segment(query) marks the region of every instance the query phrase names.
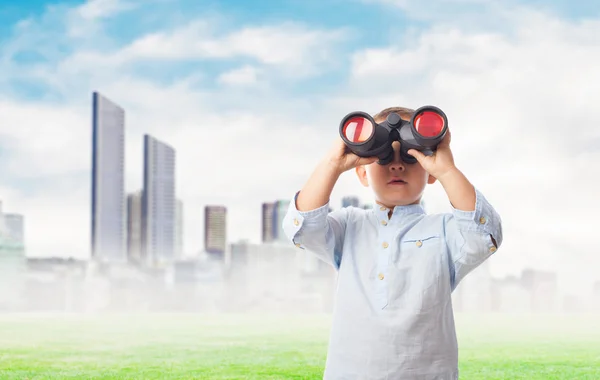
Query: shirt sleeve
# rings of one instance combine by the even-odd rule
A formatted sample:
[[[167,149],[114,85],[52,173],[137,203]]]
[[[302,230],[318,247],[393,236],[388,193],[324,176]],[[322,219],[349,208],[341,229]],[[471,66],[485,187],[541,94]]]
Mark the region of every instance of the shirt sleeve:
[[[450,268],[453,291],[465,276],[476,268],[497,251],[503,241],[501,217],[476,187],[476,200],[475,209],[471,211],[459,210],[451,206],[452,211],[445,223],[445,236],[449,251],[450,259]]]
[[[296,205],[296,200],[299,193],[298,191],[291,202],[282,223],[282,227],[286,236],[296,247],[310,251],[323,261],[339,269],[342,257],[344,235],[349,212],[348,208],[344,208],[329,212],[329,202],[322,206],[313,210],[305,211],[298,211]]]

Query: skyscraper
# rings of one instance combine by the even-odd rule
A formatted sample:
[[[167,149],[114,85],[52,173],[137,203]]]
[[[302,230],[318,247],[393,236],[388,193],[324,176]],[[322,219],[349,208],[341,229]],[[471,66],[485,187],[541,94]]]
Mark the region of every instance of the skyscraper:
[[[134,193],[129,194],[127,198],[127,243],[128,257],[130,262],[139,263],[142,261],[142,207],[143,193],[141,190]]]
[[[149,135],[144,135],[144,185],[142,207],[142,237],[143,254],[147,264],[154,265],[172,261],[175,259],[176,200],[175,195],[175,150],[170,146]]]
[[[184,233],[183,227],[184,223],[183,222],[184,218],[183,209],[183,202],[177,198],[176,203],[176,215],[175,238],[175,254],[176,258],[182,258],[183,254],[183,231]]]
[[[124,141],[125,113],[123,109],[105,97],[94,91],[92,101],[92,161],[91,224],[91,241],[92,257],[99,261],[117,261],[121,262],[126,260],[125,247],[125,221],[124,168]]]
[[[25,260],[24,227],[24,220],[23,215],[3,213],[1,200],[0,202],[0,309],[10,311],[14,306],[16,311],[23,302],[23,291],[26,285]]]
[[[262,203],[262,224],[261,222],[262,229],[262,242],[265,243],[272,242],[274,238],[274,230],[273,223],[274,211],[275,203]]]
[[[4,231],[2,231],[4,234],[4,238],[7,246],[17,250],[24,251],[25,247],[24,234],[24,219],[23,215],[17,214],[8,213],[4,214],[0,213],[0,218],[3,219]]]
[[[227,236],[226,231],[226,218],[227,212],[226,207],[218,205],[216,206],[209,206],[205,206],[205,221],[204,225],[205,233],[205,251],[210,254],[223,259],[226,247]]]

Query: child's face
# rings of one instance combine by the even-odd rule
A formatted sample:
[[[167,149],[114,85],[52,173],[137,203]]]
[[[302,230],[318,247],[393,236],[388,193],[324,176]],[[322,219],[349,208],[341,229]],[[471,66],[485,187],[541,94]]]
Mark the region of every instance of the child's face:
[[[394,160],[386,165],[381,165],[376,162],[369,165],[356,167],[356,172],[360,180],[363,185],[372,188],[378,202],[389,208],[400,205],[417,204],[419,203],[426,185],[434,183],[436,179],[428,174],[419,163],[409,164],[402,161],[400,157],[400,142],[395,142],[391,145],[394,149]]]

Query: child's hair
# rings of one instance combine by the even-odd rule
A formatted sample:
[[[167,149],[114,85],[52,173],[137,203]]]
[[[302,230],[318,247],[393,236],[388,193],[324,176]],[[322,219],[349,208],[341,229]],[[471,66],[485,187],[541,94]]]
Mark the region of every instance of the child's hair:
[[[406,119],[410,119],[414,113],[416,111],[414,110],[409,108],[401,107],[390,107],[381,111],[372,117],[377,121],[385,120],[389,114],[393,113],[397,113],[401,118]]]

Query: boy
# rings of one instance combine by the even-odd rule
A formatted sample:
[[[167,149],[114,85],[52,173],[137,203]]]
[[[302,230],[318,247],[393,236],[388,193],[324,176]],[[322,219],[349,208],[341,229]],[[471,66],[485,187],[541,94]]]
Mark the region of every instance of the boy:
[[[324,379],[426,379],[449,380],[458,378],[458,352],[451,298],[451,294],[461,279],[495,252],[502,242],[501,218],[484,197],[455,166],[450,147],[450,134],[449,130],[433,156],[426,156],[415,150],[407,151],[419,161],[408,165],[400,159],[398,141],[393,144],[395,159],[387,165],[378,165],[376,157],[362,158],[348,152],[342,140],[337,141],[333,149],[317,167],[302,189],[296,194],[283,221],[283,228],[288,237],[297,247],[309,250],[337,269],[338,279],[331,333]],[[329,198],[339,175],[354,168],[362,185],[372,188],[377,206],[370,210],[347,207],[328,213]],[[436,180],[440,182],[448,197],[453,212],[427,216],[420,202],[426,184],[433,184]],[[373,118],[381,123],[392,111],[405,120],[409,120],[415,110],[401,107],[384,109]]]

